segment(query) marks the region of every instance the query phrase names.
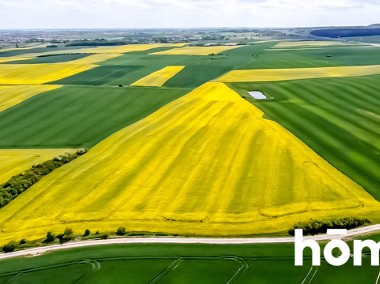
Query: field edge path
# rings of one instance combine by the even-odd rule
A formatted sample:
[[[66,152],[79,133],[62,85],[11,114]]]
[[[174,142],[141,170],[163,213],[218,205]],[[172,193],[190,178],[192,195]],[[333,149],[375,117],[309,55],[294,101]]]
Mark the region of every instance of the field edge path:
[[[269,244],[292,243],[294,242],[294,237],[275,237],[239,238],[221,238],[173,237],[132,237],[130,238],[121,238],[102,240],[79,241],[53,245],[44,247],[39,247],[8,253],[0,254],[0,260],[3,259],[26,256],[38,256],[44,253],[49,252],[67,249],[101,245],[124,244],[204,244],[227,245],[252,244]],[[372,233],[380,230],[380,224],[368,226],[349,230],[348,231],[344,238],[353,237]],[[304,237],[305,240],[325,241],[338,238],[340,237],[325,234],[321,235]]]

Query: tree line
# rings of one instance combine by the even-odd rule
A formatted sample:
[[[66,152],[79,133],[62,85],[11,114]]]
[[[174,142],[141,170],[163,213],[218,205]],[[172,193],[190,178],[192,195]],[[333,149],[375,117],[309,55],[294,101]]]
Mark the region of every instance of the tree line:
[[[304,235],[312,235],[323,234],[327,233],[327,229],[351,229],[365,225],[369,224],[371,223],[369,219],[349,218],[344,218],[340,219],[335,219],[318,221],[314,221],[310,223],[299,223],[293,226],[293,228],[289,229],[288,233],[293,237],[296,229],[302,229]]]

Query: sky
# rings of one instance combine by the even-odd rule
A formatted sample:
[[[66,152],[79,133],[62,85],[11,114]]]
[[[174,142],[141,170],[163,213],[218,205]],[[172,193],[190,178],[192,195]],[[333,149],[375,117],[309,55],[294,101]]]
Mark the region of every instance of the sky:
[[[357,25],[368,25],[380,22],[380,0],[136,0],[7,0],[0,0],[0,29],[42,29],[99,28],[186,28],[209,27],[295,27]]]

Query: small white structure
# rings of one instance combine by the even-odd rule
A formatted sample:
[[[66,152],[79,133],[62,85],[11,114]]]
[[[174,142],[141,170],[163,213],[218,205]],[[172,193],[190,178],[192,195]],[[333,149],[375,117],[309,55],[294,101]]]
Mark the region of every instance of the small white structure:
[[[250,96],[252,96],[254,99],[259,100],[264,100],[268,98],[261,92],[259,91],[251,91],[249,92],[248,92]]]

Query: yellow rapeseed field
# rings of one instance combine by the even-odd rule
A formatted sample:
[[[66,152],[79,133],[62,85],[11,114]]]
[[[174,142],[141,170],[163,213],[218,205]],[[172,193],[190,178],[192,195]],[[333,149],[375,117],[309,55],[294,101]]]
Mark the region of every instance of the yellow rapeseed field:
[[[60,233],[67,227],[73,228],[74,232],[81,233],[86,229],[105,231],[113,231],[121,225],[132,231],[140,231],[223,236],[246,235],[284,231],[297,222],[328,217],[368,216],[379,210],[379,205],[369,194],[325,161],[289,132],[276,123],[263,118],[263,113],[224,84],[215,82],[205,84],[183,97],[165,106],[144,119],[115,133],[94,147],[85,155],[54,171],[14,200],[0,211],[0,243],[23,238],[31,239],[42,238],[49,231]]]
[[[371,65],[369,66],[346,66],[330,67],[308,68],[277,69],[263,69],[241,70],[234,70],[227,73],[216,79],[216,81],[223,82],[258,82],[277,81],[294,80],[316,78],[323,78],[363,76],[369,75],[380,74],[380,65]]]
[[[23,56],[18,56],[4,57],[0,57],[0,63],[4,63],[14,61],[29,60],[35,58],[32,56],[27,55]]]
[[[75,60],[70,62],[54,63],[28,64],[0,64],[0,84],[7,84],[11,85],[22,84],[20,85],[29,84],[33,84],[38,85],[53,81],[59,80],[96,67],[96,63],[100,62],[120,56],[122,54],[95,54]],[[19,60],[21,57],[14,57],[13,60]]]
[[[143,86],[160,87],[163,85],[170,79],[180,72],[186,66],[167,66],[160,70],[152,73],[145,77],[137,81],[132,84],[134,86]]]
[[[21,85],[28,84],[41,84],[62,79],[93,68],[97,65],[81,63],[83,64],[73,63],[48,63],[46,64],[0,64],[0,84],[8,84],[12,85],[21,84]]]
[[[199,46],[186,46],[184,47],[178,48],[174,48],[169,50],[152,53],[150,54],[157,55],[202,55],[217,54],[233,49],[241,47],[239,46],[205,46],[207,47]]]
[[[73,152],[76,150],[68,149],[0,149],[0,185],[6,182],[13,176],[19,174],[28,169],[34,164],[38,164],[51,159],[59,155],[61,155],[67,152]]]
[[[61,86],[53,85],[17,85],[11,86],[8,85],[4,86],[0,86],[0,112],[19,103],[20,103],[29,98],[38,94],[59,88]]]
[[[325,47],[332,46],[349,45],[347,44],[342,42],[336,41],[282,41],[284,42],[280,42],[273,47],[274,48],[285,48],[304,47]]]

